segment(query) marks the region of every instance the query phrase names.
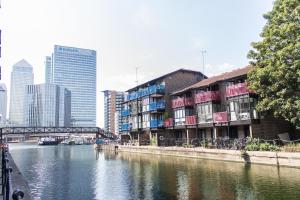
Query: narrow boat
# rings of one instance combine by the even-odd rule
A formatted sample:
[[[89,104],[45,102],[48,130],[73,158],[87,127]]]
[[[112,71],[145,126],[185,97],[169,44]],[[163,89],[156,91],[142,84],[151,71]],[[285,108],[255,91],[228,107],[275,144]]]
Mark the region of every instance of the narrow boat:
[[[59,141],[54,138],[50,137],[44,137],[46,138],[41,138],[38,142],[39,145],[58,145],[59,143]]]

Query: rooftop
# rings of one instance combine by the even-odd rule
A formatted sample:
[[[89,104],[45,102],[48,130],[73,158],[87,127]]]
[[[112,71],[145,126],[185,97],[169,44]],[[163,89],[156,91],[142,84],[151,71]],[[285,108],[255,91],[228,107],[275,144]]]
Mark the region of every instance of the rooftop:
[[[25,59],[23,59],[21,60],[15,64],[13,65],[16,67],[28,67],[32,68],[32,64],[31,66]]]
[[[250,66],[250,65],[243,68],[241,68],[228,72],[222,73],[222,74],[210,77],[211,78],[204,79],[200,81],[199,82],[187,87],[180,90],[178,90],[172,93],[172,95],[174,95],[182,93],[187,91],[190,90],[198,88],[205,87],[212,85],[220,81],[228,80],[233,78],[245,75],[254,67]]]
[[[126,91],[128,92],[138,90],[136,89],[142,87],[147,86],[153,84],[158,81],[163,79],[168,76],[169,76],[178,72],[196,73],[197,74],[202,75],[206,78],[208,77],[206,76],[199,71],[190,70],[182,68],[181,69],[174,71],[159,77],[146,82],[135,87],[128,90]]]

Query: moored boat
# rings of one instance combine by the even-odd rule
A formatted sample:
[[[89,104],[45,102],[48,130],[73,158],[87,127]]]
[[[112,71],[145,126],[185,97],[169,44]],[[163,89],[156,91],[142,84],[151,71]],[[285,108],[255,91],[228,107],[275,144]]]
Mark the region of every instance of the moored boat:
[[[39,145],[58,145],[59,143],[59,141],[54,138],[50,137],[44,137],[46,138],[41,138],[38,142]]]

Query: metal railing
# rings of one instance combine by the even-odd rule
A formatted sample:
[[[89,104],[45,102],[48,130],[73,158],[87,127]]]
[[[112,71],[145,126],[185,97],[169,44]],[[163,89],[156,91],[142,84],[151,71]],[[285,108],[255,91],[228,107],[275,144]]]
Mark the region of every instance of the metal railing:
[[[2,143],[1,146],[2,165],[1,168],[1,184],[2,186],[1,193],[3,197],[3,200],[11,200],[9,199],[16,200],[23,199],[24,195],[24,192],[18,189],[17,188],[14,192],[12,186],[12,179],[11,174],[13,170],[12,169],[9,164],[9,158],[8,153],[9,155],[8,145]]]
[[[2,186],[2,190],[3,200],[9,200],[10,196],[11,188],[11,178],[10,173],[12,172],[12,168],[10,166],[9,168],[8,150],[8,146],[4,144],[3,143],[1,147],[2,153],[2,166],[1,170]]]

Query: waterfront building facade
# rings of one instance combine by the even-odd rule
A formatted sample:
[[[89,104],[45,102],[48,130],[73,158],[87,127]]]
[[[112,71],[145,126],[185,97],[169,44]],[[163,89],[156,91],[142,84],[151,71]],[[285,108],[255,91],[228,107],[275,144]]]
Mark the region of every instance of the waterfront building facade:
[[[24,114],[24,105],[25,89],[27,85],[32,85],[34,81],[33,69],[31,65],[25,60],[23,59],[17,63],[13,66],[13,70],[11,73],[11,85],[10,98],[9,117],[10,125],[13,126],[23,126],[24,124],[23,118]]]
[[[128,90],[123,104],[121,116],[122,116],[122,138],[129,138],[132,140],[139,140],[140,144],[144,141],[148,143],[147,141],[157,140],[158,136],[164,133],[164,120],[170,117],[172,110],[171,103],[171,97],[169,94],[180,88],[186,87],[206,78],[201,72],[183,69],[178,70],[152,80]]]
[[[124,101],[124,92],[122,92],[111,90],[105,90],[104,92],[103,90],[104,96],[104,130],[118,135],[121,130],[122,119],[120,114],[122,109],[122,104]]]
[[[53,84],[38,84],[36,85],[30,85],[26,86],[25,94],[24,109],[24,118],[25,126],[32,127],[70,127],[71,107],[71,93],[66,89]]]
[[[252,69],[251,65],[243,68],[239,69],[206,79],[190,86],[171,93],[172,98],[171,102],[173,111],[171,117],[165,120],[164,126],[168,137],[183,139],[189,144],[194,138],[205,139],[232,138],[244,138],[248,136],[256,138],[272,139],[281,133],[292,131],[293,128],[291,124],[281,119],[275,119],[274,117],[266,115],[262,116],[257,112],[256,107],[258,99],[258,95],[253,91],[248,88],[247,79],[247,73]]]
[[[46,67],[46,81],[60,86],[61,87],[66,88],[71,91],[72,96],[71,111],[71,126],[92,127],[96,126],[96,51],[92,50],[70,47],[55,45],[54,50],[51,57],[46,57],[45,65]]]
[[[256,93],[248,88],[247,79],[247,74],[252,68],[250,65],[233,71],[224,73],[220,75],[200,80],[183,86],[177,84],[184,82],[182,76],[176,77],[172,77],[172,83],[176,83],[171,90],[167,90],[168,76],[161,82],[160,78],[153,81],[129,90],[123,106],[122,114],[123,120],[122,128],[123,138],[127,135],[129,135],[128,139],[138,141],[139,145],[148,144],[163,145],[167,142],[171,141],[172,145],[176,145],[176,141],[183,143],[191,144],[195,141],[200,141],[204,139],[215,141],[222,138],[232,139],[249,137],[268,139],[273,139],[279,134],[287,132],[293,132],[294,128],[290,123],[282,119],[277,119],[272,116],[257,112],[256,105],[259,97]]]
[[[6,125],[7,106],[7,89],[5,84],[4,83],[0,83],[0,127],[2,127]]]

